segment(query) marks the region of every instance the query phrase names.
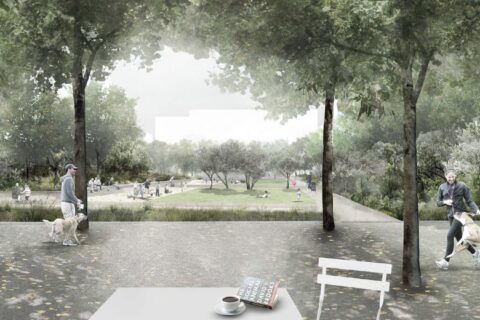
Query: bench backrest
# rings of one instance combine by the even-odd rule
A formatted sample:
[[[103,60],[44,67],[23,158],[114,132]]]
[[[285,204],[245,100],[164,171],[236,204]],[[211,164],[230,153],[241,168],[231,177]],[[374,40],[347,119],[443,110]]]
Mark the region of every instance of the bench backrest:
[[[389,292],[389,284],[386,280],[386,275],[392,273],[392,265],[390,264],[345,260],[325,258],[319,258],[319,266],[323,268],[323,272],[317,276],[317,283],[321,284],[322,283],[330,285],[340,286]],[[383,274],[382,280],[372,280],[349,277],[326,275],[326,269],[328,268],[346,270],[360,271]]]
[[[384,293],[389,291],[390,284],[386,279],[387,274],[391,274],[392,270],[392,266],[391,264],[346,260],[327,258],[319,258],[319,266],[322,267],[322,274],[317,275],[317,283],[321,284],[321,291],[319,300],[319,307],[317,315],[317,320],[319,320],[324,296],[325,285],[331,285],[355,288],[380,291],[380,301],[377,316],[377,320],[380,320],[380,311],[383,304]],[[332,269],[349,270],[382,274],[382,280],[373,280],[341,276],[334,276],[326,274],[328,268]]]

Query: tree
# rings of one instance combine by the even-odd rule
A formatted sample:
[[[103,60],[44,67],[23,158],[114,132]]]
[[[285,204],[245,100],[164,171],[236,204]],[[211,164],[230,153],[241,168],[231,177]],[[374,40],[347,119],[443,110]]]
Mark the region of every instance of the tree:
[[[233,140],[229,140],[221,144],[220,144],[217,156],[217,168],[216,175],[223,184],[225,185],[226,189],[229,189],[229,174],[240,169],[241,165],[241,157],[244,151],[243,146],[237,141]]]
[[[218,167],[219,153],[220,151],[218,146],[205,142],[200,144],[196,151],[195,156],[196,162],[199,169],[208,177],[210,181],[210,185],[209,189],[212,189],[213,185],[213,179],[214,175],[218,172]]]
[[[183,139],[180,141],[170,146],[169,155],[169,161],[178,169],[180,169],[183,175],[187,175],[192,172],[195,168],[195,158],[194,154],[195,146],[193,142],[189,140]]]
[[[467,173],[473,177],[472,182],[476,189],[480,189],[480,118],[475,118],[465,129],[458,131],[458,139],[459,143],[453,148],[451,160],[449,158],[449,164],[461,172]]]
[[[170,145],[164,142],[155,140],[146,146],[147,152],[150,157],[152,165],[152,169],[162,174],[167,174],[171,167],[171,164],[169,159],[169,155]]]
[[[111,71],[116,60],[136,58],[142,60],[144,66],[148,66],[154,59],[159,57],[158,52],[161,47],[159,31],[181,13],[181,9],[187,2],[183,0],[169,1],[132,0],[112,3],[108,1],[51,0],[43,1],[34,0],[17,2],[3,22],[9,36],[9,42],[18,46],[18,63],[30,62],[33,76],[39,87],[58,88],[65,84],[71,84],[72,88],[75,119],[74,147],[75,161],[80,170],[76,177],[77,195],[84,201],[86,213],[88,208],[87,199],[86,167],[85,90],[90,78],[101,80]]]
[[[225,65],[222,76],[225,81],[231,83],[231,87],[244,91],[249,90],[253,95],[272,116],[292,117],[306,112],[311,106],[318,107],[323,95],[324,109],[322,175],[323,225],[325,230],[334,230],[332,173],[333,167],[333,104],[337,88],[348,84],[352,79],[352,71],[358,63],[357,54],[334,45],[332,39],[346,38],[345,27],[336,25],[335,15],[330,7],[336,5],[331,1],[265,1],[261,2],[241,1],[211,1],[199,2],[197,15],[188,19],[194,27],[188,31],[203,39],[220,53],[219,62]],[[374,74],[370,72],[358,78],[362,79]],[[367,81],[357,81],[358,85]]]
[[[149,158],[142,143],[140,143],[128,140],[122,140],[113,146],[111,152],[106,156],[105,167],[106,171],[111,173],[116,176],[125,179],[132,179],[136,181],[140,179],[144,180],[150,164],[149,162]]]
[[[127,98],[123,89],[116,87],[108,87],[102,88],[101,84],[93,82],[87,87],[88,101],[90,106],[89,111],[86,116],[87,144],[87,151],[91,151],[89,158],[94,161],[96,169],[96,175],[101,175],[103,164],[113,145],[122,140],[138,141],[142,135],[141,129],[137,127],[135,109],[136,101],[133,99]]]
[[[289,147],[277,151],[272,154],[272,163],[274,164],[274,168],[280,172],[281,174],[285,176],[287,180],[286,183],[286,189],[289,189],[290,185],[290,177],[301,165],[298,157],[294,150],[291,146],[287,146]]]
[[[251,63],[253,55],[269,53],[286,58],[286,63],[297,65],[303,76],[300,88],[317,92],[321,90],[325,93],[324,148],[322,176],[324,211],[324,228],[331,231],[334,226],[332,212],[331,186],[332,170],[332,106],[335,93],[340,84],[349,84],[353,69],[358,80],[351,83],[353,88],[362,88],[366,94],[362,98],[361,113],[371,114],[372,109],[383,107],[379,97],[393,93],[401,96],[403,101],[404,129],[404,235],[403,282],[413,287],[421,287],[421,275],[419,263],[419,254],[416,144],[416,105],[423,87],[430,64],[436,62],[435,55],[453,51],[458,47],[464,47],[478,35],[479,5],[476,1],[468,3],[436,1],[428,3],[414,0],[369,1],[355,2],[344,0],[327,0],[323,1],[225,2],[207,1],[200,6],[202,14],[213,12],[215,27],[207,24],[206,31],[215,34],[222,31],[218,42],[228,42],[219,51],[222,56],[226,52],[231,54],[231,63],[249,69],[248,59],[242,59],[242,53],[248,50]],[[372,80],[380,72],[385,78]],[[366,66],[373,71],[361,72]],[[374,82],[372,87],[367,82]],[[239,45],[231,45],[232,41]]]
[[[58,99],[56,95],[50,92],[41,93],[35,92],[31,86],[27,86],[23,90],[11,95],[5,104],[5,108],[1,112],[1,122],[0,131],[2,131],[1,138],[2,142],[8,147],[11,156],[19,166],[23,168],[23,173],[26,179],[31,178],[34,170],[46,162],[52,164],[54,155],[62,151],[65,153],[72,150],[66,147],[71,139],[71,127],[68,120],[71,116],[73,112],[70,106],[63,101]],[[58,167],[54,166],[53,170],[54,176],[58,171]]]
[[[242,157],[240,167],[240,171],[242,171],[245,177],[246,189],[249,190],[253,190],[255,183],[264,176],[266,172],[266,168],[267,156],[265,152],[260,144],[256,142],[252,142],[244,147],[244,151]]]

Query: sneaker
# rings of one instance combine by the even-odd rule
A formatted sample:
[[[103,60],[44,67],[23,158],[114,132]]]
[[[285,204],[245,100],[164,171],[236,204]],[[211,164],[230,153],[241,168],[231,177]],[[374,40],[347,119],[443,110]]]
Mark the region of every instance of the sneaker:
[[[474,262],[474,266],[480,266],[480,250],[476,249],[475,253],[472,254],[472,257]]]
[[[444,259],[440,259],[442,260],[435,261],[436,264],[438,268],[442,269],[443,270],[447,270],[449,265],[449,262]]]

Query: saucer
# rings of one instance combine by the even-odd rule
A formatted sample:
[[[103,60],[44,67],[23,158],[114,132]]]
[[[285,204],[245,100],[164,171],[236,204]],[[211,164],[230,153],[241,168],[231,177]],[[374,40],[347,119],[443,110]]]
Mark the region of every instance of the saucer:
[[[241,302],[238,308],[232,311],[226,311],[224,308],[222,303],[220,302],[215,306],[214,311],[218,314],[222,315],[231,316],[238,315],[242,313],[246,310],[246,306],[245,306],[244,302]]]

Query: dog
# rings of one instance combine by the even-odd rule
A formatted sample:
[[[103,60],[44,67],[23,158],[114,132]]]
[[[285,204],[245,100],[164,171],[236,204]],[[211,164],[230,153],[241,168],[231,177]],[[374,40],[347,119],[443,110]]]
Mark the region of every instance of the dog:
[[[80,244],[76,234],[76,230],[78,225],[81,221],[86,220],[87,216],[82,213],[78,214],[80,215],[71,218],[63,219],[59,218],[51,222],[47,220],[41,220],[52,230],[49,234],[53,241],[58,242],[59,238],[63,235],[63,245],[72,245]],[[76,242],[76,244],[73,244],[71,240],[73,238]]]
[[[463,226],[463,231],[462,238],[458,241],[451,254],[446,257],[450,258],[456,254],[466,249],[469,244],[475,247],[480,245],[480,227],[474,222],[472,218],[468,212],[463,212],[454,214],[454,219],[458,220]]]

